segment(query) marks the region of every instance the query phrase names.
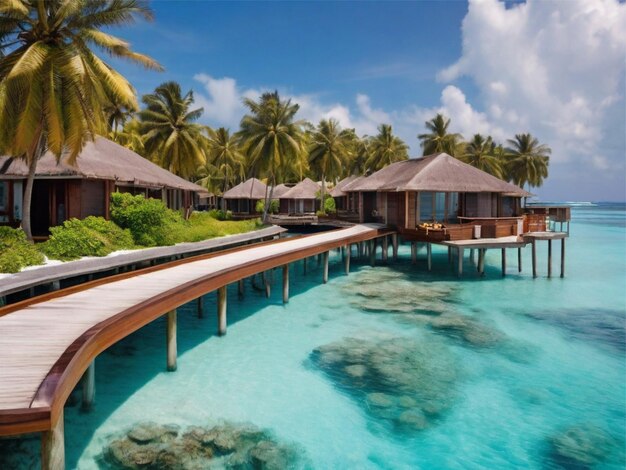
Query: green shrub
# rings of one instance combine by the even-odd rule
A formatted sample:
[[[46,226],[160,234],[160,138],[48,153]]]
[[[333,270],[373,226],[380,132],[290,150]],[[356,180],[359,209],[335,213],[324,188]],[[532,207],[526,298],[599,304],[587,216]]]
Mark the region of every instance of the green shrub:
[[[227,220],[231,220],[232,218],[232,211],[228,210],[226,211],[219,209],[213,209],[208,212],[209,216],[215,219],[222,221]]]
[[[335,201],[333,197],[329,196],[325,198],[324,205],[324,210],[326,214],[332,214],[336,213],[336,206]]]
[[[177,225],[174,237],[176,243],[185,242],[195,242],[205,240],[211,238],[247,232],[257,229],[262,225],[260,219],[253,219],[237,221],[231,221],[229,220],[221,221],[212,216],[210,212],[194,212],[189,219],[182,224]]]
[[[175,243],[173,233],[178,225],[184,222],[181,214],[170,209],[160,200],[150,198],[146,199],[143,195],[134,196],[128,193],[113,193],[111,197],[111,219],[122,228],[129,229],[136,244],[143,246],[166,246]]]
[[[32,243],[28,242],[24,231],[20,229],[15,229],[4,226],[0,226],[0,273],[15,273],[28,266],[41,264],[45,261],[43,256]]]
[[[278,199],[272,199],[270,205],[268,212],[271,214],[275,214],[279,212],[279,206],[280,204]],[[255,208],[256,213],[261,214],[264,212],[265,206],[265,201],[261,199],[257,201]]]
[[[122,229],[112,222],[100,217],[90,216],[83,220],[73,219],[66,221],[61,225],[50,229],[51,235],[48,241],[40,245],[40,250],[52,259],[67,260],[77,259],[84,256],[105,256],[114,251],[134,247],[133,238],[129,230]]]

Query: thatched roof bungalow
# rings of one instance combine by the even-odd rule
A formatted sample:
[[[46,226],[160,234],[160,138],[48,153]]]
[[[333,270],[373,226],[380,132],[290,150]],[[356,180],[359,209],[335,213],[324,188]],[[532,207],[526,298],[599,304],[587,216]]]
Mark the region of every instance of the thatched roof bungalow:
[[[334,198],[337,210],[350,211],[356,211],[358,207],[358,202],[357,193],[350,192],[346,191],[352,186],[362,180],[364,176],[351,175],[339,181],[335,187],[330,191],[330,195]]]
[[[298,214],[315,213],[319,208],[318,194],[321,188],[319,184],[306,177],[305,179],[287,191],[278,198],[280,201],[280,213],[285,214]]]
[[[62,159],[58,164],[54,155],[48,152],[38,161],[33,192],[31,217],[34,235],[46,235],[50,226],[55,226],[72,217],[81,218],[91,215],[108,217],[110,194],[115,191],[139,194],[163,200],[170,208],[190,210],[200,195],[207,193],[205,189],[173,174],[126,148],[99,135],[94,141],[87,143],[79,155],[75,165],[71,165]],[[0,155],[0,224],[18,225],[23,212],[23,193],[29,169],[23,160]]]
[[[266,196],[267,185],[256,178],[250,178],[225,192],[222,196],[226,209],[232,211],[233,215],[237,217],[243,217],[256,216],[256,204],[258,200],[264,200]]]
[[[521,198],[530,195],[521,188],[497,178],[444,153],[440,153],[420,158],[394,163],[369,176],[347,186],[343,191],[359,194],[358,210],[361,222],[381,222],[397,228],[413,230],[421,223],[437,221],[446,224],[455,224],[469,218],[495,219],[500,218],[513,218],[521,215]]]

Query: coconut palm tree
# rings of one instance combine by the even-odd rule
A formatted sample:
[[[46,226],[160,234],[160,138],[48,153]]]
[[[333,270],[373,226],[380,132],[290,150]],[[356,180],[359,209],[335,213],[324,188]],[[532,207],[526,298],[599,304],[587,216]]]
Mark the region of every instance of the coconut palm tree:
[[[387,124],[381,124],[378,128],[379,133],[370,139],[369,146],[370,157],[366,165],[369,170],[376,171],[392,163],[408,159],[408,146],[398,137],[393,134],[392,126]]]
[[[345,165],[348,159],[352,154],[352,148],[353,134],[351,130],[341,129],[338,121],[334,119],[322,119],[315,130],[311,135],[311,141],[309,144],[309,161],[311,168],[315,170],[321,179],[322,183],[321,193],[322,211],[324,207],[325,196],[326,178],[338,178],[344,170]]]
[[[235,136],[231,136],[229,130],[222,127],[215,130],[207,127],[208,137],[206,144],[206,150],[207,162],[211,165],[222,180],[221,192],[225,192],[234,184],[237,179],[242,179],[245,175],[245,157],[241,151],[238,140]]]
[[[448,128],[450,124],[451,120],[447,118],[439,112],[433,119],[425,122],[425,126],[431,132],[417,135],[423,149],[423,155],[428,155],[443,152],[447,153],[452,156],[459,156],[459,143],[462,139],[462,135],[455,133],[448,133]]]
[[[250,160],[250,168],[259,175],[263,172],[267,177],[271,187],[269,195],[265,200],[271,200],[277,180],[282,179],[303,151],[303,122],[293,120],[299,108],[298,104],[292,104],[290,100],[282,101],[277,91],[264,93],[258,101],[248,98],[244,99],[244,105],[249,109],[249,113],[242,118],[238,135]],[[269,204],[265,204],[262,221],[266,221]]]
[[[190,109],[194,101],[193,92],[189,90],[183,97],[179,83],[171,81],[162,84],[155,89],[154,93],[145,95],[141,98],[146,107],[139,113],[140,127],[141,131],[144,135],[144,143],[146,151],[150,158],[164,168],[184,178],[189,178],[205,160],[205,155],[204,151],[206,139],[203,133],[205,127],[195,122],[203,114],[203,108]]]
[[[475,134],[472,140],[466,145],[464,154],[458,159],[499,178],[503,177],[501,162],[494,153],[496,147],[491,136],[484,137],[480,134]]]
[[[355,175],[365,175],[368,171],[367,164],[370,159],[369,145],[371,140],[368,136],[358,137],[354,129],[351,129],[352,137],[352,147],[351,158],[347,161],[346,171],[344,176]]]
[[[508,170],[514,183],[522,187],[527,183],[529,188],[542,186],[544,178],[548,177],[549,156],[552,150],[546,145],[540,144],[538,140],[528,133],[516,134],[514,139],[507,140],[509,147],[506,149],[508,154]]]
[[[143,135],[141,134],[140,123],[135,117],[125,123],[122,129],[116,132],[111,130],[109,133],[109,138],[119,144],[127,148],[140,155],[145,157],[146,153],[143,140]]]
[[[106,133],[106,117],[103,111],[105,104],[113,100],[131,109],[137,106],[135,91],[127,80],[96,54],[96,50],[127,59],[152,69],[161,69],[154,60],[132,51],[128,43],[109,33],[110,29],[120,25],[132,23],[139,16],[151,20],[152,14],[142,1],[120,0],[110,2],[81,0],[68,1],[4,0],[0,3],[0,128],[0,152],[25,159],[29,169],[24,195],[22,227],[28,238],[32,239],[30,215],[34,177],[38,161],[48,149],[60,160],[64,155],[72,165],[86,142],[99,133]]]

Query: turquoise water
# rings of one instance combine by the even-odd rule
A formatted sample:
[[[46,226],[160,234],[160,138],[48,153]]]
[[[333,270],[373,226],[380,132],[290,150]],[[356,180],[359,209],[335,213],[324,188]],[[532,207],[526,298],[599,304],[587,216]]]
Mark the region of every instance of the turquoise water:
[[[529,247],[524,251],[523,272],[517,273],[517,252],[509,250],[507,278],[501,278],[499,249],[487,253],[485,278],[479,280],[475,268],[466,257],[463,279],[458,282],[445,252],[434,250],[433,273],[426,273],[423,251],[417,266],[411,266],[409,246],[401,246],[399,262],[373,268],[353,260],[351,276],[344,276],[340,255],[332,253],[329,284],[321,284],[321,269],[311,262],[306,276],[299,262],[291,269],[291,300],[285,307],[281,300],[280,271],[276,271],[270,300],[247,284],[245,299],[239,299],[234,288],[230,290],[228,335],[216,337],[215,295],[205,296],[205,318],[198,319],[192,304],[179,308],[178,371],[165,373],[164,321],[156,321],[99,356],[96,363],[96,407],[89,413],[81,412],[78,403],[65,408],[67,468],[100,468],[102,451],[112,440],[138,422],[149,421],[165,424],[211,426],[222,421],[251,423],[268,430],[280,441],[296,444],[310,467],[322,469],[375,468],[471,469],[476,468],[623,468],[626,427],[626,211],[623,204],[575,209],[567,252],[566,279],[558,278],[559,243],[555,245],[554,278],[546,279],[546,243],[538,244],[539,278],[531,278]],[[0,447],[6,468],[29,468],[37,465],[38,442],[31,438],[17,448]],[[397,407],[383,412],[372,401],[382,392],[395,403],[402,399],[420,403],[411,412],[420,419],[399,426]],[[361,348],[352,377],[337,356]],[[394,373],[405,382],[390,386]],[[356,371],[370,367],[365,380]],[[357,338],[360,342],[345,343],[345,338]]]

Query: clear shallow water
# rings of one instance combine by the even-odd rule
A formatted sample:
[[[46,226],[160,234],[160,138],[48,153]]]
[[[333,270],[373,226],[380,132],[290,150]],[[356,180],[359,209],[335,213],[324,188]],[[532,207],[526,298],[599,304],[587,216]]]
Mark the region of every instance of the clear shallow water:
[[[215,296],[205,296],[205,318],[197,319],[192,304],[179,309],[179,349],[178,372],[165,373],[164,321],[156,321],[97,358],[96,408],[90,413],[81,413],[78,406],[67,406],[65,419],[67,468],[99,468],[97,458],[110,440],[140,421],[209,426],[221,421],[246,422],[271,430],[278,440],[299,444],[314,468],[586,468],[558,458],[553,447],[555,436],[572,427],[583,429],[583,439],[600,435],[605,446],[595,444],[594,468],[623,468],[626,427],[626,214],[624,205],[576,208],[567,247],[566,279],[545,278],[546,243],[539,243],[540,278],[533,280],[530,271],[530,247],[524,251],[524,272],[518,275],[514,250],[509,251],[508,277],[501,279],[499,250],[487,255],[486,277],[480,281],[466,259],[464,279],[458,283],[443,251],[435,251],[434,273],[426,273],[423,251],[417,267],[411,266],[408,246],[401,249],[399,263],[373,269],[354,262],[351,276],[344,276],[339,255],[332,254],[330,283],[321,285],[321,271],[312,263],[305,277],[300,262],[292,267],[291,299],[287,307],[281,303],[280,271],[276,271],[271,300],[247,285],[245,300],[238,299],[234,288],[229,294],[229,327],[227,337],[216,338]],[[346,337],[364,339],[374,351],[390,339],[400,348],[410,345],[411,360],[417,357],[417,366],[392,355],[418,393],[432,393],[437,411],[420,430],[399,428],[372,407],[366,394],[385,389],[382,379],[361,389],[346,374],[342,364],[323,369],[314,350],[341,341]],[[33,439],[20,447],[21,455],[4,463],[9,468],[29,468],[37,463],[38,443]],[[406,312],[407,305],[420,305],[420,312]]]

